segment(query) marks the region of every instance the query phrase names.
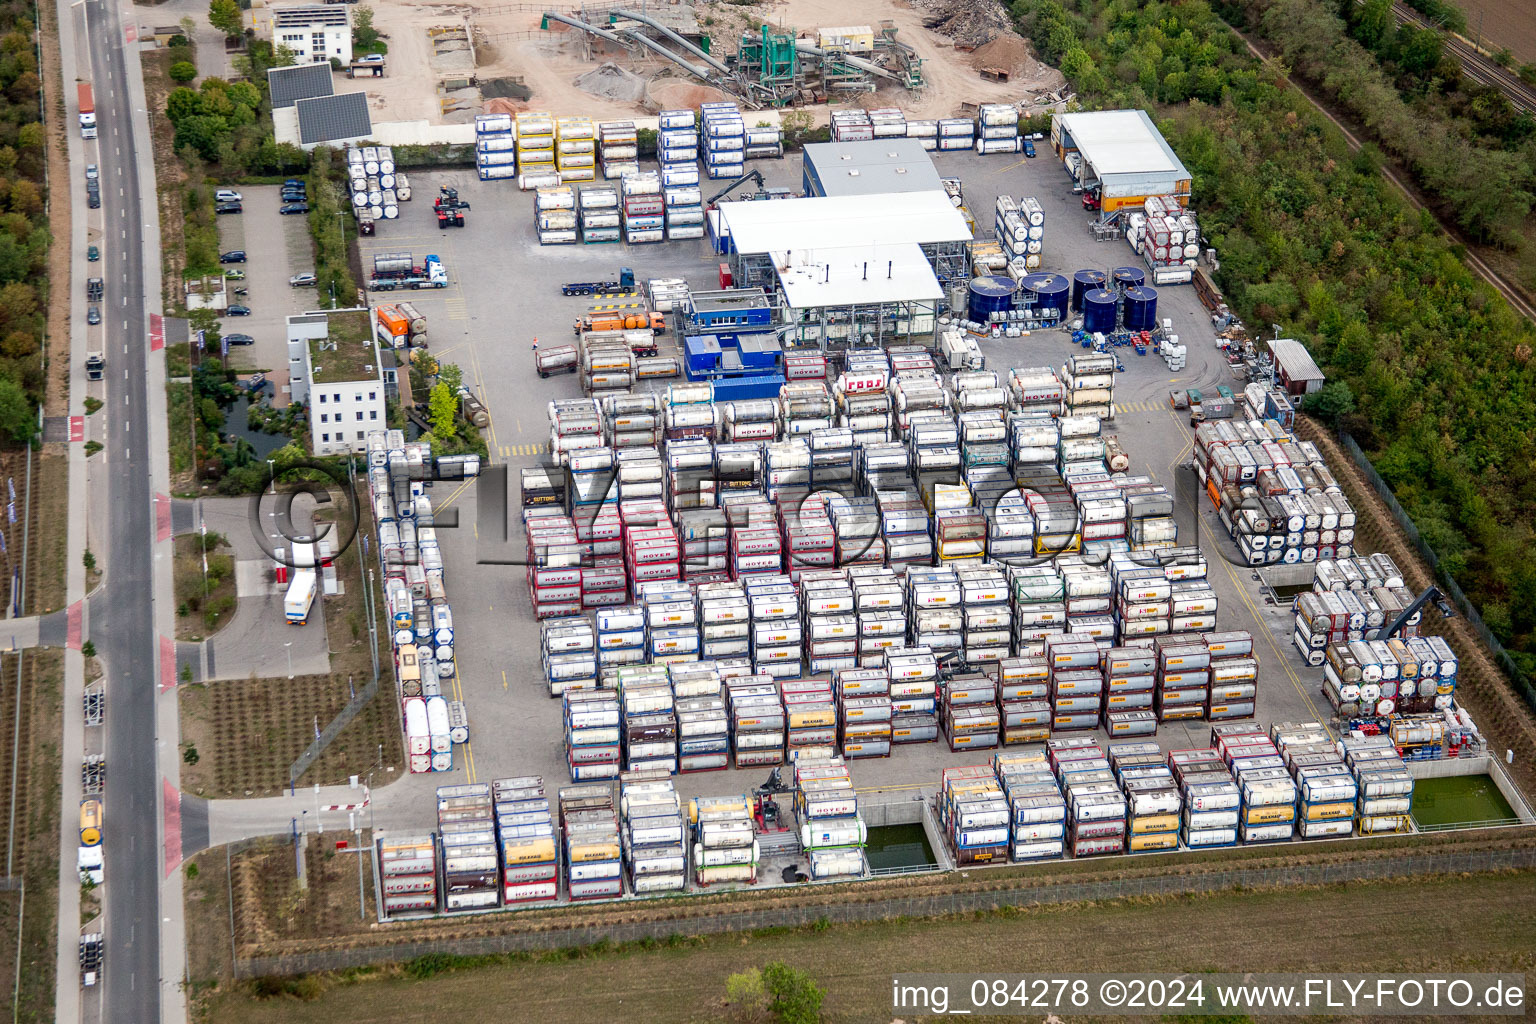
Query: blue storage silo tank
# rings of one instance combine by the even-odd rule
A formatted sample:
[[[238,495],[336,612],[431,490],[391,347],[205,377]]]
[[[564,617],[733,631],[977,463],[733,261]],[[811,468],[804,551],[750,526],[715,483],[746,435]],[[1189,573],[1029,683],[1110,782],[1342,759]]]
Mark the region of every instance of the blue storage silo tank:
[[[1157,323],[1157,293],[1154,288],[1146,286],[1129,287],[1124,294],[1123,320],[1125,329],[1135,331],[1146,331],[1155,330]]]
[[[1092,333],[1113,333],[1116,328],[1118,296],[1115,291],[1100,288],[1086,292],[1083,296],[1082,312],[1083,316],[1083,330]]]
[[[1106,281],[1106,276],[1102,271],[1091,269],[1084,269],[1076,272],[1073,277],[1071,296],[1071,309],[1075,312],[1082,312],[1084,295],[1090,291],[1103,288]]]
[[[1122,296],[1128,288],[1144,286],[1146,277],[1145,272],[1142,268],[1132,266],[1115,268],[1112,273],[1114,287]]]
[[[983,323],[991,322],[994,314],[1008,312],[1013,308],[1014,298],[1018,285],[1013,279],[1005,276],[986,276],[973,279],[970,284],[969,301],[969,319]]]
[[[1071,283],[1062,274],[1032,274],[1026,281],[1034,279],[1034,283],[1031,289],[1034,294],[1036,307],[1043,315],[1060,319],[1067,316],[1070,299]]]

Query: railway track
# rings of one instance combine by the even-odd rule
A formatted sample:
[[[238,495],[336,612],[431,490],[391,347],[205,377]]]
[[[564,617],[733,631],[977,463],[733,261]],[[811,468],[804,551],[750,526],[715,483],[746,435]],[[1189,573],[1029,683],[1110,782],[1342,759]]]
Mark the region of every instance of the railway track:
[[[1527,299],[1522,292],[1510,284],[1472,249],[1470,245],[1442,221],[1435,212],[1420,200],[1412,188],[1390,167],[1384,164],[1379,171],[1387,181],[1397,188],[1414,208],[1431,214],[1450,238],[1462,246],[1464,262],[1481,278],[1501,294],[1516,311],[1528,320],[1536,323],[1536,305]],[[1338,128],[1352,151],[1359,151],[1363,141],[1356,135],[1303,85],[1288,75],[1284,79],[1333,124]],[[1234,33],[1238,35],[1252,55],[1261,61],[1269,59],[1270,55],[1259,49],[1247,35],[1233,28]]]
[[[1526,84],[1515,74],[1484,55],[1473,43],[1433,22],[1427,17],[1401,2],[1393,2],[1393,12],[1398,21],[1414,25],[1420,28],[1443,32],[1447,49],[1461,62],[1463,73],[1479,84],[1502,91],[1515,108],[1536,114],[1536,89]]]

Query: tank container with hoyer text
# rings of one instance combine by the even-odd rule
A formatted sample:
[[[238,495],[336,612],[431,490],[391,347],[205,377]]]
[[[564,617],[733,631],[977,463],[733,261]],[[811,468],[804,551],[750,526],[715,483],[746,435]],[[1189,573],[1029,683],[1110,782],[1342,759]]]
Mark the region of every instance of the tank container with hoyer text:
[[[562,856],[567,896],[572,900],[615,898],[623,894],[622,850],[612,783],[594,783],[563,788],[557,791],[562,841]]]
[[[838,757],[808,755],[794,761],[794,805],[801,846],[806,850],[813,879],[863,876],[868,868],[863,851],[867,840],[867,829],[859,813],[857,796],[846,763]]]
[[[491,786],[494,803],[496,835],[501,855],[500,881],[503,905],[509,908],[555,902],[559,894],[559,856],[553,811],[540,776],[494,780]]]
[[[379,886],[385,918],[435,913],[438,908],[438,863],[436,838],[430,834],[382,836],[375,841]]]
[[[487,783],[471,783],[460,785],[439,787],[437,793],[438,833],[441,852],[442,908],[446,913],[490,908],[500,906],[501,888],[500,861],[491,785]]]

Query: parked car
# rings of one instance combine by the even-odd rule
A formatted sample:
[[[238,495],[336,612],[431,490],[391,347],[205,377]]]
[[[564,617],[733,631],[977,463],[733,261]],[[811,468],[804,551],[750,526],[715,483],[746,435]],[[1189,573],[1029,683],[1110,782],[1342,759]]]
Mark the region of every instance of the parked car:
[[[102,278],[96,277],[87,279],[87,300],[93,302],[99,301],[103,298],[104,292],[104,282]]]
[[[307,214],[309,207],[305,201],[287,203],[281,206],[279,212],[284,215],[297,214]]]
[[[93,305],[88,308],[87,322],[91,325],[96,325],[100,324],[102,319],[99,307]]]
[[[1036,150],[1033,141],[1027,138],[1023,140],[1023,152],[1026,158],[1032,158],[1036,157]]]
[[[297,287],[314,286],[317,282],[317,278],[315,274],[311,273],[300,273],[290,277],[290,287]]]
[[[247,306],[236,304],[230,304],[224,311],[227,316],[248,316],[252,314],[252,310]]]
[[[306,183],[304,179],[290,178],[283,181],[283,187],[288,188],[295,187],[302,188],[306,187]]]
[[[91,209],[99,209],[101,206],[100,192],[93,190],[88,192],[88,207]]]
[[[100,253],[98,247],[95,245],[89,245],[86,254],[88,262],[97,262],[100,258]]]
[[[231,269],[224,272],[224,276],[226,280],[244,280],[246,277],[245,271],[238,269]]]
[[[307,202],[307,193],[301,190],[284,190],[281,194],[280,198],[282,203],[301,202]]]
[[[215,210],[216,214],[238,214],[242,213],[242,205],[238,202],[221,202],[216,204]]]
[[[240,333],[222,334],[223,339],[231,346],[247,346],[254,345],[254,339],[251,335]]]
[[[247,253],[243,250],[232,250],[221,253],[219,260],[221,264],[242,264],[247,262]]]
[[[99,170],[96,164],[88,164],[86,168],[86,179],[89,181],[97,180],[99,177]]]
[[[368,54],[358,58],[353,62],[359,64],[382,64],[386,61],[383,54]]]
[[[232,189],[220,189],[215,192],[215,199],[219,202],[233,202],[238,203],[242,201],[243,197],[241,193]]]

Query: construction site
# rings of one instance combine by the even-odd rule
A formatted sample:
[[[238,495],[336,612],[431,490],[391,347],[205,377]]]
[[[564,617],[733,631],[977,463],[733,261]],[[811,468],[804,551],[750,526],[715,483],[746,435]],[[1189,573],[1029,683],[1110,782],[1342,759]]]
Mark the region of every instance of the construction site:
[[[912,116],[943,116],[969,103],[1008,102],[1045,109],[1062,99],[1065,83],[1059,72],[1036,61],[1028,43],[1012,30],[1006,9],[994,0],[926,0],[920,5],[877,0],[832,4],[824,0],[787,0],[777,3],[619,2],[573,6],[508,3],[427,4],[400,0],[380,0],[374,21],[389,45],[389,74],[368,81],[366,92],[376,120],[464,124],[480,113],[513,113],[534,109],[601,117],[630,116],[730,99],[750,110],[809,108],[816,122],[826,121],[823,105],[896,106]]]

